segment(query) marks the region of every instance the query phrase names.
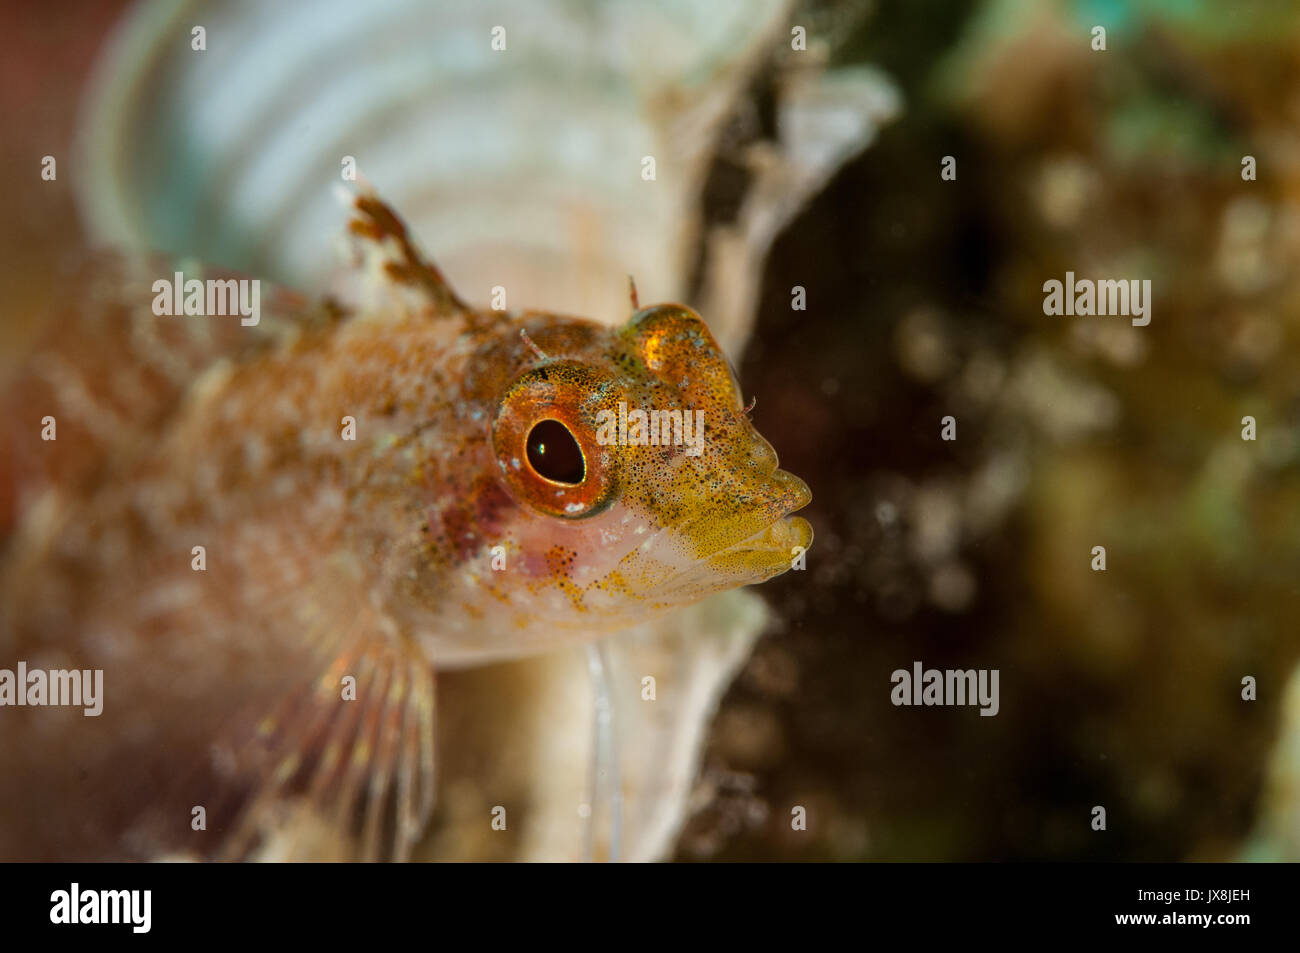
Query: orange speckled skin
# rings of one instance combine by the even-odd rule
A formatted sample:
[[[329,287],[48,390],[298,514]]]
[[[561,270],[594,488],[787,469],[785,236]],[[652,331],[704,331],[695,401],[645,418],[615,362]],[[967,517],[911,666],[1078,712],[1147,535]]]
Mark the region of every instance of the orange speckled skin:
[[[462,305],[411,247],[401,224],[379,203],[362,198],[354,231],[370,244],[380,297],[352,314],[282,295],[267,299],[259,326],[242,328],[237,318],[156,317],[149,310],[148,282],[171,269],[99,270],[5,392],[3,425],[11,457],[0,469],[0,666],[104,669],[104,715],[91,719],[69,709],[0,708],[0,858],[242,855],[248,838],[266,843],[265,792],[319,806],[322,791],[338,792],[337,823],[345,829],[363,808],[367,785],[397,792],[397,831],[376,807],[370,841],[408,842],[429,810],[431,670],[534,653],[610,633],[662,610],[781,573],[812,536],[807,522],[787,515],[810,499],[803,482],[776,468],[776,456],[743,412],[734,377],[701,319],[678,305],[644,309],[619,329],[550,314],[481,312]],[[694,458],[678,447],[597,445],[595,415],[621,401],[630,407],[701,410],[705,420],[703,452]],[[529,468],[522,444],[532,423],[544,417],[565,423],[583,447],[588,477],[579,488],[547,482]],[[355,676],[361,704],[334,714],[343,676]],[[212,836],[192,834],[188,821],[192,804],[210,806]],[[40,441],[43,416],[58,418],[58,441]],[[206,567],[194,570],[194,546],[204,546]],[[355,440],[343,439],[345,416],[355,419]],[[13,820],[46,813],[21,829]]]

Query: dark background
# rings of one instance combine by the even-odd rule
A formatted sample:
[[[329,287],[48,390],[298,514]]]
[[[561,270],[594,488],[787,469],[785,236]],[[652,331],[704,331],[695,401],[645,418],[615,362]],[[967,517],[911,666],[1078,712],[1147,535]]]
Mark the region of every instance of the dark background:
[[[693,820],[679,844],[679,859],[1162,860],[1277,856],[1276,845],[1251,839],[1284,686],[1297,652],[1296,283],[1300,124],[1296,9],[1287,3],[917,3],[880,3],[846,39],[836,58],[882,66],[903,88],[905,113],[804,212],[771,253],[760,317],[740,374],[758,400],[755,422],[815,492],[808,514],[818,534],[806,579],[792,572],[762,588],[782,616],[724,702],[705,765],[717,799]],[[1000,668],[1002,713],[983,719],[973,709],[892,707],[889,674],[917,660],[938,668]],[[1043,316],[1041,282],[1065,273],[1153,279],[1152,324],[1136,329],[1124,318]],[[809,804],[810,837],[789,831],[789,803]],[[1107,52],[1090,50],[1090,26],[1109,23]],[[808,312],[790,311],[790,287],[808,287]],[[958,440],[940,440],[940,417],[958,418]],[[1241,181],[1241,156],[1257,157],[1258,181]],[[1241,701],[1242,676],[1257,677],[1259,701]],[[1107,547],[1107,572],[1090,571],[1092,546]],[[1258,419],[1258,441],[1241,441],[1241,416]],[[943,155],[957,157],[957,181],[940,181]],[[1107,807],[1107,831],[1090,829],[1093,805]]]

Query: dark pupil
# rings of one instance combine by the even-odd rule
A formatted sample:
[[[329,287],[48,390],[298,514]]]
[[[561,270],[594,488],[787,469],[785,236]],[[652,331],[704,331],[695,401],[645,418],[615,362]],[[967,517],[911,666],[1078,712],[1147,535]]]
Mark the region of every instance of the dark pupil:
[[[585,476],[585,463],[578,442],[564,425],[554,420],[543,420],[534,426],[527,439],[527,458],[534,471],[546,479],[567,484],[581,484]]]

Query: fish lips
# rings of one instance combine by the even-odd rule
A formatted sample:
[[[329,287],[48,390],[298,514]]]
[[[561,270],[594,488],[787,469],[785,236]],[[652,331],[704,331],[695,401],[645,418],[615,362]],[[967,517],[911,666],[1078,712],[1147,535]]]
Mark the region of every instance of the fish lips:
[[[810,546],[814,535],[811,524],[802,517],[790,515],[811,502],[811,492],[803,480],[786,471],[775,470],[763,490],[764,502],[744,508],[733,514],[708,516],[709,528],[699,555],[711,569],[731,578],[739,585],[760,582],[793,568]]]

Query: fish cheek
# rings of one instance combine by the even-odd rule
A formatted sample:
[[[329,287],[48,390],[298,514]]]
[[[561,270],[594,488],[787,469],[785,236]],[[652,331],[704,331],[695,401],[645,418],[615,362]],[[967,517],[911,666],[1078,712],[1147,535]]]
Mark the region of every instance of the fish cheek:
[[[503,539],[512,514],[518,506],[501,483],[488,474],[477,477],[465,495],[431,514],[428,524],[431,544],[440,552],[452,555],[458,563],[463,563],[479,552],[498,544]]]

